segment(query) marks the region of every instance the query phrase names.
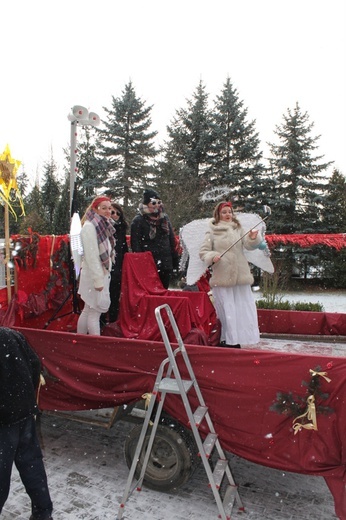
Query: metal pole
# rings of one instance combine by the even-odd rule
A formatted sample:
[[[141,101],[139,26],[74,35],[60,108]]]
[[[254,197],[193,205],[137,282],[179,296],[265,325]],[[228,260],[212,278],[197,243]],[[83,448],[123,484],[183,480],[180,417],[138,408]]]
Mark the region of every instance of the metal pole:
[[[70,150],[70,216],[72,211],[72,205],[74,190],[76,179],[76,154],[77,132],[77,121],[72,121],[71,124]]]

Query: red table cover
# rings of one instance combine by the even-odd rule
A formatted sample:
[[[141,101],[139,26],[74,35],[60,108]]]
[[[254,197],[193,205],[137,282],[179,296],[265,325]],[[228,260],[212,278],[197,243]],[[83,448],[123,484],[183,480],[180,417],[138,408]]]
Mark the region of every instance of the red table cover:
[[[262,333],[306,335],[335,335],[346,336],[346,314],[342,313],[313,312],[305,311],[287,311],[263,309],[258,309],[257,313],[260,331]]]
[[[324,476],[334,497],[336,512],[340,519],[346,520],[346,358],[250,350],[225,349],[216,347],[187,345],[187,350],[204,398],[209,408],[211,416],[224,448],[235,454],[260,464],[287,471]],[[104,337],[91,337],[68,333],[26,329],[20,329],[40,356],[49,374],[40,394],[40,405],[43,410],[82,410],[110,407],[140,399],[143,393],[152,391],[159,365],[166,356],[164,345],[160,342]],[[292,417],[270,411],[278,392],[289,392],[305,397],[307,389],[303,382],[310,380],[309,370],[318,367],[327,372],[331,382],[321,379],[322,391],[330,394],[322,405],[330,407],[331,413],[325,415],[317,413],[318,431],[301,429],[295,436],[292,426]],[[187,419],[181,399],[177,396],[167,396],[164,409],[187,426]],[[193,406],[198,403],[192,396]],[[186,378],[186,372],[182,369],[182,376]]]

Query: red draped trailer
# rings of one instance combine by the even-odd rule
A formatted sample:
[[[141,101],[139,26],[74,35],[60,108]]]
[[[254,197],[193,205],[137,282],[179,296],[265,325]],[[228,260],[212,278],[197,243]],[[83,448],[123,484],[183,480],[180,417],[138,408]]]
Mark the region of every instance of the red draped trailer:
[[[221,443],[226,450],[256,463],[287,471],[324,476],[332,493],[338,518],[346,520],[346,357],[333,355],[331,349],[321,354],[293,352],[288,341],[286,351],[272,351],[256,349],[226,349],[217,347],[218,325],[213,307],[206,294],[164,290],[159,283],[148,253],[128,254],[124,266],[123,296],[119,321],[113,326],[107,327],[103,336],[95,337],[75,334],[78,312],[67,276],[68,242],[65,237],[40,237],[41,247],[29,242],[27,255],[18,266],[14,296],[9,306],[4,301],[1,315],[2,325],[14,327],[24,334],[42,360],[46,383],[40,390],[39,401],[42,410],[73,412],[119,407],[140,401],[143,395],[152,391],[158,369],[166,354],[154,316],[154,309],[165,302],[171,306],[183,336],[191,363]],[[190,444],[187,417],[179,396],[169,395],[166,399],[162,426],[174,432],[174,436],[167,436],[167,454],[182,446],[175,463],[184,459],[173,485],[178,486],[192,472],[196,454]],[[307,425],[310,397],[314,396],[316,429],[294,428],[294,420]],[[155,479],[162,469],[162,490],[169,487],[163,463],[156,471]],[[341,320],[345,325],[345,314]]]

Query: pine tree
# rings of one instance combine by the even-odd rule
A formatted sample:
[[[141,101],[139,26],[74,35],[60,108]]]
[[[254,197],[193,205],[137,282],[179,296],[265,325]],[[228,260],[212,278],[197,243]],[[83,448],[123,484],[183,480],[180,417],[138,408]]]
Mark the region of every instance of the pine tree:
[[[171,212],[171,218],[177,228],[198,217],[203,208],[199,200],[201,193],[205,190],[206,178],[205,172],[208,166],[208,156],[211,140],[211,115],[208,106],[208,95],[202,82],[200,82],[191,99],[187,101],[187,108],[178,109],[172,122],[167,128],[169,138],[163,149],[164,159],[160,166],[160,175],[158,181],[160,194],[163,199],[175,201],[175,207]]]
[[[44,213],[42,201],[42,195],[39,186],[37,181],[35,185],[26,198],[26,213],[25,218],[21,219],[20,226],[20,234],[27,235],[29,229],[40,234],[48,234],[47,229],[47,223],[44,217]]]
[[[56,209],[54,214],[53,229],[53,233],[57,235],[63,235],[69,233],[71,220],[70,215],[70,199],[69,195],[70,191],[70,180],[68,174],[62,187],[61,194],[58,201],[57,200]]]
[[[46,234],[53,234],[53,226],[54,216],[59,198],[60,194],[60,184],[56,176],[57,166],[52,156],[49,162],[48,160],[44,165],[43,183],[41,189],[41,197],[43,212],[43,217],[46,222]]]
[[[105,161],[99,155],[99,150],[100,146],[99,137],[95,128],[87,126],[81,128],[77,144],[77,164],[76,185],[77,199],[75,207],[82,215],[88,205],[102,187],[104,187],[107,181],[107,174]]]
[[[327,191],[323,201],[323,232],[328,233],[344,233],[346,229],[346,178],[338,169],[334,169],[332,176],[327,186]],[[337,250],[326,246],[320,248],[320,263],[322,264],[324,272],[324,283],[330,286],[343,288],[346,287],[346,274],[345,270],[346,260],[346,249]]]
[[[328,233],[344,233],[346,229],[346,178],[338,169],[334,169],[332,175],[326,188],[326,194],[323,200],[323,209],[322,213],[323,217],[323,225],[324,227],[323,232]]]
[[[259,149],[260,142],[258,134],[255,130],[255,121],[247,123],[247,109],[243,108],[243,103],[239,98],[237,91],[232,84],[230,78],[227,78],[220,95],[216,97],[212,119],[212,142],[209,156],[210,168],[208,172],[211,188],[218,186],[229,186],[232,197],[239,200],[239,204],[246,210],[257,211],[259,203],[266,203],[266,196],[268,179],[264,176],[265,169],[262,163],[262,153]]]
[[[326,187],[325,180],[328,168],[332,163],[319,163],[323,156],[313,156],[313,152],[318,148],[316,144],[320,136],[312,137],[310,134],[314,124],[309,122],[309,117],[307,113],[302,113],[297,102],[293,112],[289,109],[283,116],[284,121],[282,125],[276,127],[275,133],[281,142],[280,144],[269,144],[272,156],[269,160],[271,174],[275,182],[275,189],[272,193],[272,209],[275,209],[275,233],[314,233],[319,232],[321,225],[321,216],[323,193]]]
[[[153,106],[146,106],[142,100],[137,97],[131,80],[125,87],[121,98],[112,98],[112,109],[104,108],[107,114],[107,120],[103,122],[106,129],[100,129],[100,154],[103,159],[108,177],[106,185],[109,194],[114,198],[121,199],[125,212],[130,208],[136,206],[144,188],[150,181],[153,170],[152,161],[157,153],[153,141],[158,132],[149,130],[152,123],[150,115]]]

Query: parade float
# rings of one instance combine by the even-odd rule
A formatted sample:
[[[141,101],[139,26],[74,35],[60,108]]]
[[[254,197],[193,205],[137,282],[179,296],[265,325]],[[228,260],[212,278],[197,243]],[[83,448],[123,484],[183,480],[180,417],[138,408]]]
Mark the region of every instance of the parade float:
[[[123,416],[152,391],[157,372],[166,352],[155,317],[155,308],[167,303],[172,310],[188,352],[194,371],[222,445],[227,451],[256,463],[286,471],[323,476],[334,498],[336,513],[340,519],[346,520],[346,406],[346,357],[306,351],[290,352],[289,341],[287,351],[219,348],[218,323],[208,292],[167,290],[162,287],[150,253],[128,253],[124,259],[121,305],[118,321],[105,327],[100,337],[76,334],[76,324],[82,303],[78,298],[71,259],[69,236],[42,236],[30,231],[26,236],[6,236],[3,246],[3,287],[0,291],[0,325],[17,329],[24,335],[41,358],[46,384],[40,389],[39,406],[45,412],[78,413],[101,409],[114,409],[111,422]],[[154,446],[145,481],[147,485],[163,490],[174,489],[187,480],[196,466],[197,454],[190,437],[187,418],[178,396],[170,395],[166,398],[161,427],[168,432],[166,436],[161,432],[158,446]],[[259,310],[260,332],[310,333],[313,341],[320,335],[329,335],[331,342],[346,336],[345,314],[329,313],[300,314],[300,325],[291,317],[284,319],[274,310],[268,318]],[[268,248],[277,241],[331,241],[339,247],[345,247],[345,236],[279,236],[267,237]],[[6,173],[5,189],[9,178],[8,161],[14,170],[16,166],[7,155],[2,161],[2,177]],[[128,462],[132,459],[136,427],[125,448]],[[172,342],[174,338],[167,323],[167,332]],[[200,429],[203,435],[205,426],[202,422]]]
[[[278,317],[278,311],[272,311],[271,318],[264,318],[263,310],[259,310],[259,324],[263,331],[270,331],[275,323],[275,334],[283,330],[291,334],[286,352],[255,349],[227,349],[218,347],[218,324],[212,303],[206,292],[167,290],[162,287],[150,253],[129,253],[125,256],[120,314],[118,321],[105,327],[101,337],[76,335],[76,326],[81,304],[71,284],[69,236],[42,236],[32,233],[27,236],[11,236],[11,248],[18,253],[13,257],[14,268],[11,274],[11,297],[9,301],[7,286],[0,291],[1,303],[1,325],[13,327],[22,332],[42,359],[46,382],[40,393],[40,408],[48,412],[75,412],[111,408],[119,417],[151,391],[161,362],[165,357],[165,350],[155,318],[155,308],[168,302],[175,316],[197,378],[221,441],[226,450],[254,462],[282,470],[324,476],[333,495],[338,517],[346,520],[345,497],[346,357],[310,353],[308,348],[302,353],[290,353],[289,346],[293,332],[302,330],[306,334],[312,333],[312,344],[318,335],[329,335],[331,343],[345,336],[346,315],[338,313],[299,313],[301,325]],[[162,490],[174,488],[189,478],[196,464],[196,455],[189,437],[189,429],[183,408],[175,395],[166,399],[163,426],[170,434],[163,438],[148,470],[147,484]],[[127,461],[131,459],[134,440],[130,438],[127,444]],[[172,463],[168,471],[166,461]]]

